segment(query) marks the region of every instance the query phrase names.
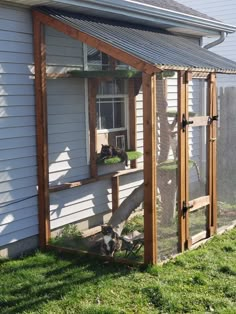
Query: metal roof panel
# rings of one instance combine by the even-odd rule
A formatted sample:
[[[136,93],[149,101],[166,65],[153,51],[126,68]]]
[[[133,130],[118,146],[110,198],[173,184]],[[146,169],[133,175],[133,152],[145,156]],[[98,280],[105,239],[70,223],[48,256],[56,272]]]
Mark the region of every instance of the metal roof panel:
[[[52,9],[45,7],[38,10],[70,26],[113,46],[141,59],[147,63],[155,66],[162,70],[166,69],[185,70],[225,73],[236,73],[236,62],[232,61],[207,50],[188,40],[159,29],[151,28],[144,26],[112,21],[94,17],[84,16],[79,14]]]

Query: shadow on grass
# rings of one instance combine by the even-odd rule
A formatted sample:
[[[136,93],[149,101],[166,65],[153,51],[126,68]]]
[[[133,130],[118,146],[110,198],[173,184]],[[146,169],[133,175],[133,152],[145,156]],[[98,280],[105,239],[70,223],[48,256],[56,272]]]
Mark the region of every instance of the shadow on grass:
[[[49,258],[39,258],[43,255],[39,253],[34,256],[26,258],[19,263],[12,261],[5,261],[0,264],[3,269],[0,269],[0,274],[3,281],[5,276],[5,280],[9,279],[9,283],[2,283],[0,302],[0,309],[1,314],[11,314],[35,311],[39,310],[42,304],[63,299],[68,294],[79,288],[80,286],[92,283],[96,288],[96,284],[102,281],[103,276],[108,276],[113,280],[118,277],[124,276],[130,273],[130,268],[123,265],[102,262],[88,257],[80,256],[75,257],[65,254],[61,255],[52,253],[45,255]],[[84,291],[84,299],[87,294]]]

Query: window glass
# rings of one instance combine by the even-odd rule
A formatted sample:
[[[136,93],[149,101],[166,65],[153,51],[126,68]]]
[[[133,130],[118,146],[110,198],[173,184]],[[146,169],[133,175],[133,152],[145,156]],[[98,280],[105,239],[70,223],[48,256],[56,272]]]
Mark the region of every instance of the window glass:
[[[125,127],[125,120],[124,103],[123,99],[119,98],[119,100],[118,98],[114,104],[114,127],[117,128]]]

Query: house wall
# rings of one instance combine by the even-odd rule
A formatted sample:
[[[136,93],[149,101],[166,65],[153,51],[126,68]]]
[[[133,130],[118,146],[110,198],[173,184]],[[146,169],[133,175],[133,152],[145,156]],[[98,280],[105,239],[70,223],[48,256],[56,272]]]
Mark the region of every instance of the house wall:
[[[179,2],[207,14],[212,17],[227,24],[236,25],[236,2],[233,0],[226,0],[223,2],[219,0],[210,0],[206,1],[202,0],[197,1],[191,0],[181,0],[177,2]],[[236,53],[235,55],[236,47],[236,32],[232,34],[230,34],[226,37],[225,41],[218,45],[209,49],[209,50],[234,61],[236,61]],[[228,86],[235,86],[236,80],[236,75],[217,75],[217,82],[219,87]],[[204,45],[216,39],[217,38],[205,38],[203,41],[203,45]]]
[[[14,255],[37,245],[38,224],[37,211],[37,191],[36,158],[35,119],[33,60],[32,31],[31,15],[30,11],[16,7],[7,6],[0,3],[0,255]]]

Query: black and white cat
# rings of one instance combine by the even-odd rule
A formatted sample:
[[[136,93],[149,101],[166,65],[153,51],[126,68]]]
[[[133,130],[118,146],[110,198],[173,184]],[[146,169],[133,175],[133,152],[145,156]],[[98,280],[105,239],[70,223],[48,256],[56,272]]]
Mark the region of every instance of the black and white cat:
[[[115,147],[111,145],[104,145],[102,144],[100,155],[100,159],[104,159],[113,157],[117,156],[122,160],[120,161],[125,162],[125,165],[128,166],[128,157],[127,153],[123,150],[117,147]]]
[[[113,256],[115,252],[119,250],[121,246],[121,242],[118,235],[113,229],[111,226],[107,225],[102,225],[101,227],[101,231],[103,235],[102,250],[107,256]]]

